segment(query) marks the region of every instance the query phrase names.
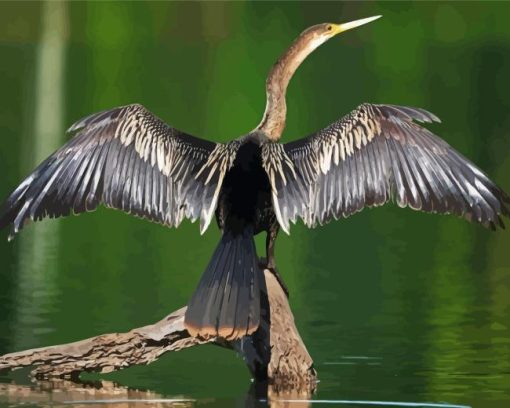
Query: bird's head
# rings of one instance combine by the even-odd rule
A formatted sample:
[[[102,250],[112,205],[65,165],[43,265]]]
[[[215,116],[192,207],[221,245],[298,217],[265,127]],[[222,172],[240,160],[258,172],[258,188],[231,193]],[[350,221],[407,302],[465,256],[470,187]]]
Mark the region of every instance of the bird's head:
[[[325,23],[319,24],[308,28],[300,35],[301,43],[305,47],[307,48],[307,54],[311,53],[315,49],[331,38],[339,34],[349,30],[371,22],[381,17],[381,15],[378,15],[341,24]]]

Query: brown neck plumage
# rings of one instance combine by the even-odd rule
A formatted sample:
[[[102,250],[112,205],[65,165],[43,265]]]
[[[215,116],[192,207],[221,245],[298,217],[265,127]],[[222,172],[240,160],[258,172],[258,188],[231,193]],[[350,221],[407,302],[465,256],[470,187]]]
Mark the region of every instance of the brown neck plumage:
[[[275,141],[279,140],[285,127],[286,117],[286,92],[289,82],[296,70],[308,55],[319,45],[318,41],[303,33],[293,43],[289,48],[277,61],[272,68],[266,81],[266,109],[262,120],[256,129],[265,133],[270,140]]]

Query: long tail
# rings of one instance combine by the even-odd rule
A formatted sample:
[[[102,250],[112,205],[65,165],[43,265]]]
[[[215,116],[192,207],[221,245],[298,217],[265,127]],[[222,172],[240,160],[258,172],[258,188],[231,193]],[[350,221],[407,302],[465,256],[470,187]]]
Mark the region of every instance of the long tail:
[[[265,281],[263,273],[259,267],[252,231],[246,228],[240,235],[225,231],[189,303],[185,316],[185,327],[192,336],[198,336],[203,338],[220,337],[230,340],[251,334],[258,328],[260,320],[260,292],[265,289]]]

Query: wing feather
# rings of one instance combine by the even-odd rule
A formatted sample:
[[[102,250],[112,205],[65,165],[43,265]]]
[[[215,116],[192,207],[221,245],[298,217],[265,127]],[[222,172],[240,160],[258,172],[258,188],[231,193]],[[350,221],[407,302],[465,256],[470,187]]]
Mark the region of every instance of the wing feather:
[[[503,226],[501,216],[509,216],[510,197],[491,181],[481,170],[442,140],[415,122],[441,122],[435,115],[423,109],[390,105],[363,104],[350,114],[326,128],[306,138],[286,144],[267,143],[262,146],[263,165],[269,177],[273,191],[273,203],[278,220],[283,229],[288,233],[290,224],[300,218],[311,228],[341,217],[347,217],[367,207],[379,206],[393,199],[399,206],[431,213],[455,214],[490,228]],[[290,163],[291,173],[283,163]]]
[[[30,220],[39,220],[47,216],[57,217],[94,210],[101,204],[171,227],[178,226],[185,216],[193,221],[201,217],[201,231],[205,231],[211,220],[224,174],[232,165],[237,149],[236,143],[225,145],[206,141],[186,134],[170,127],[142,106],[136,104],[117,108],[88,116],[71,126],[69,130],[75,136],[61,148],[37,167],[7,199],[0,214],[0,228],[11,225],[11,237],[21,229]],[[207,181],[198,176],[203,172],[208,172]]]

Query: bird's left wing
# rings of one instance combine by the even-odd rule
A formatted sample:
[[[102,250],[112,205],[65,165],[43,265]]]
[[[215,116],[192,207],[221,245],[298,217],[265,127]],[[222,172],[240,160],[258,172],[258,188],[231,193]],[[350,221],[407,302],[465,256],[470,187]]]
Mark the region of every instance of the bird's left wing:
[[[212,218],[224,175],[234,160],[236,151],[235,141],[224,145],[197,138],[172,128],[141,105],[133,104],[94,114],[79,121],[68,130],[75,136],[37,167],[8,198],[0,211],[0,229],[11,224],[11,238],[30,220],[39,220],[45,217],[59,217],[93,210],[101,204],[171,227],[177,227],[185,217],[194,220],[200,218],[202,232],[206,229]]]
[[[432,213],[455,214],[493,229],[497,226],[503,226],[500,215],[509,216],[509,197],[472,163],[441,139],[416,123],[439,121],[437,117],[422,109],[388,105],[363,104],[347,116],[309,137],[288,144],[266,143],[262,149],[262,161],[272,186],[273,203],[278,221],[284,231],[289,232],[290,223],[301,218],[307,226],[314,227],[342,217],[347,217],[367,207],[379,206],[394,199],[400,207],[408,206],[414,209]]]

